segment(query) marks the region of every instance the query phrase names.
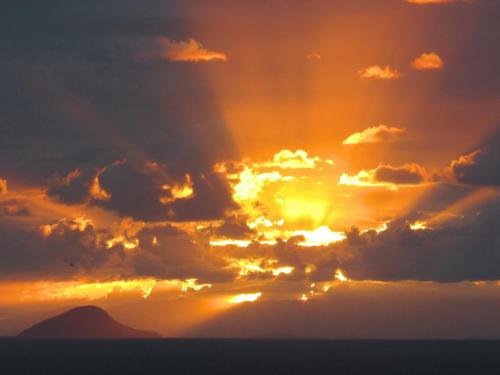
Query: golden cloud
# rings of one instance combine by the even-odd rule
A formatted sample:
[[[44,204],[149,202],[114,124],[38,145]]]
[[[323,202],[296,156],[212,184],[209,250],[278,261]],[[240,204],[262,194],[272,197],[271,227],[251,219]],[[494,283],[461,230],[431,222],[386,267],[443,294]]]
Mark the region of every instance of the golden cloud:
[[[382,141],[402,136],[406,133],[406,128],[389,127],[385,125],[378,125],[380,126],[370,127],[360,132],[355,133],[351,135],[343,141],[343,144],[354,144],[377,143],[382,142]]]
[[[374,65],[367,68],[362,69],[358,70],[358,74],[361,78],[366,79],[370,79],[387,80],[400,79],[401,75],[398,70],[386,65],[385,69],[378,65]]]
[[[475,161],[477,157],[481,154],[481,151],[477,150],[475,151],[465,155],[461,155],[457,160],[453,160],[451,163],[451,167],[453,168],[462,167],[469,167],[475,164]]]
[[[92,181],[90,188],[89,194],[92,199],[102,201],[106,201],[110,199],[111,198],[111,194],[109,193],[101,187],[99,179],[99,175],[106,169],[101,169],[103,170],[99,171]]]
[[[7,184],[7,180],[3,179],[0,179],[0,196],[5,195],[6,195],[8,191]]]
[[[444,65],[442,58],[438,54],[434,52],[428,53],[423,53],[412,62],[412,67],[417,70],[429,70],[442,69]]]
[[[228,60],[226,54],[222,52],[205,49],[197,40],[190,38],[186,41],[177,41],[162,37],[157,40],[163,48],[163,59],[173,61],[195,62],[217,60],[224,61]]]
[[[140,243],[137,235],[144,227],[146,223],[139,221],[135,221],[130,218],[124,218],[120,223],[112,238],[107,239],[105,243],[108,249],[112,248],[117,245],[121,245],[125,249],[134,249],[138,247]]]
[[[309,157],[307,152],[303,150],[298,150],[294,152],[288,149],[284,149],[274,155],[272,162],[261,163],[263,167],[273,167],[285,169],[314,169],[321,160],[319,157]]]
[[[169,192],[169,196],[163,197],[160,198],[160,202],[164,204],[170,203],[175,201],[178,199],[184,199],[192,197],[194,194],[194,189],[191,177],[188,173],[185,176],[185,183],[181,184],[176,184],[172,186],[166,184],[162,185],[162,189]]]

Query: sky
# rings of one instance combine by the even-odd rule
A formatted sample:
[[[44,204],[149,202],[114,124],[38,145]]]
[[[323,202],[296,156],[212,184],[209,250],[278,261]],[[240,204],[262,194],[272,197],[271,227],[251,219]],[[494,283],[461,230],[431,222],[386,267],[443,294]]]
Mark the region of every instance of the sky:
[[[0,298],[0,335],[12,335],[40,319],[75,306],[92,304],[103,307],[122,322],[172,337],[500,338],[500,223],[500,2],[493,0],[291,0],[241,1],[92,0],[80,2],[30,0],[2,5],[0,32]]]

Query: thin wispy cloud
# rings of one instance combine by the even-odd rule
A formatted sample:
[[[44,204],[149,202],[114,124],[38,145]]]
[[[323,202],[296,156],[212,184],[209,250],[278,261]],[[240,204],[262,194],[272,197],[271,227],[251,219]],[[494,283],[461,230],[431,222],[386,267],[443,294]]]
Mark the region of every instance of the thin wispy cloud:
[[[179,41],[163,37],[158,37],[146,42],[142,45],[138,46],[139,47],[136,54],[138,59],[145,60],[163,60],[183,62],[199,62],[215,60],[223,61],[227,61],[227,56],[224,52],[207,49],[198,41],[192,38]]]

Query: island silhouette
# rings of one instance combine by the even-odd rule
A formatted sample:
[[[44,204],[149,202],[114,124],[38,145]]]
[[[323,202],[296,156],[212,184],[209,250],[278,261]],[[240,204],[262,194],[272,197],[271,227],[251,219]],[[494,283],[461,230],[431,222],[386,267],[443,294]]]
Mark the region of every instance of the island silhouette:
[[[161,336],[155,332],[138,330],[122,324],[113,319],[105,310],[95,306],[80,306],[72,309],[52,318],[42,321],[23,331],[17,336],[18,338],[41,339],[119,339],[142,338],[160,338]]]

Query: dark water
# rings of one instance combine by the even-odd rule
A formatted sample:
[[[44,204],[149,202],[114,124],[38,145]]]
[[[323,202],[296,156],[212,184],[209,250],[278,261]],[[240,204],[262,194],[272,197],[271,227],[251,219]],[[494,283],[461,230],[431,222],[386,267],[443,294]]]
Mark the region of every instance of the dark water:
[[[0,375],[31,374],[146,374],[323,374],[471,374],[500,374],[500,341],[352,341],[320,340],[171,340],[150,340],[58,341],[32,341],[13,339],[0,339]]]

